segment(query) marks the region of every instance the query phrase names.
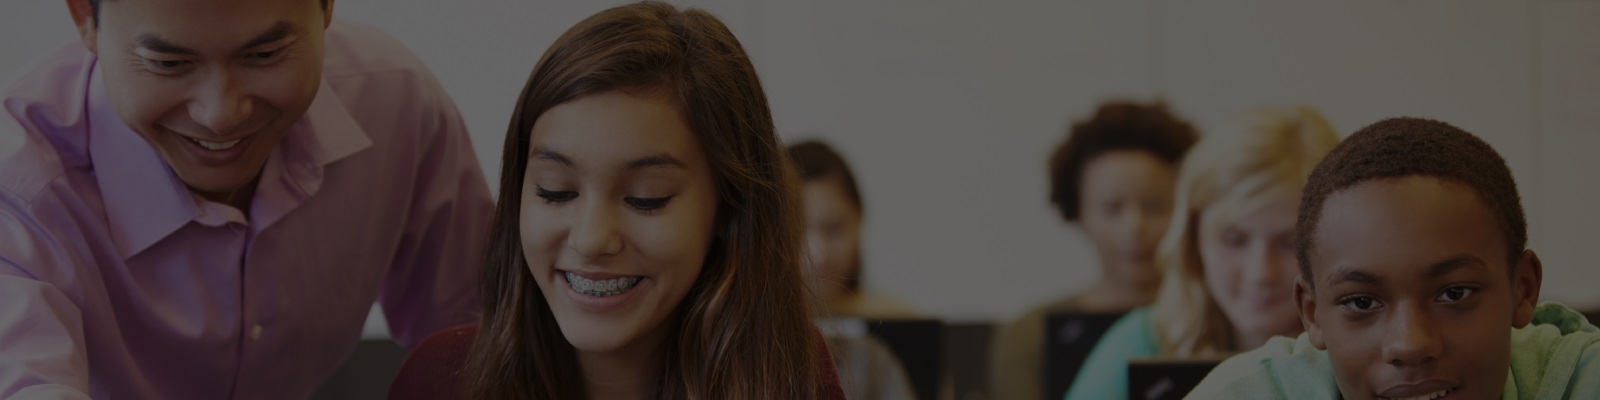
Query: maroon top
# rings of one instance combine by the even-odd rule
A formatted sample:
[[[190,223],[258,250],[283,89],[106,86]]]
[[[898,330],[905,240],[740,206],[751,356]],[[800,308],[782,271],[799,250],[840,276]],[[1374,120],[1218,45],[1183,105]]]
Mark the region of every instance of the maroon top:
[[[468,324],[447,329],[429,336],[410,352],[389,388],[388,399],[393,400],[436,399],[459,399],[465,397],[467,383],[463,372],[468,354],[478,329],[478,324]],[[813,345],[817,350],[818,400],[845,400],[837,371],[825,342],[820,335],[813,334]]]

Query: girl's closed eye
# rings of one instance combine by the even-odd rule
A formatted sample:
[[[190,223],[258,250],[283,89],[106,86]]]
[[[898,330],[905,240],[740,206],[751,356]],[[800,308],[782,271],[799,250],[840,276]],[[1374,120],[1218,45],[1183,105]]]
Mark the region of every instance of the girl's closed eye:
[[[637,210],[646,212],[650,212],[658,210],[664,207],[669,203],[673,196],[667,196],[663,197],[651,198],[627,197],[624,200],[627,204]]]
[[[536,186],[536,195],[542,199],[543,199],[546,204],[555,204],[564,203],[575,199],[578,195],[578,193],[571,191],[552,191]]]

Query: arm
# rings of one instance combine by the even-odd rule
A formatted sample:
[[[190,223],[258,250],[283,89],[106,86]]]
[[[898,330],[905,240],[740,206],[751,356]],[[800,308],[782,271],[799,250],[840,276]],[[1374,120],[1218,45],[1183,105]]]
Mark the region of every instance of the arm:
[[[57,399],[88,399],[88,366],[82,322],[78,307],[61,291],[52,285],[34,279],[0,253],[0,398]]]
[[[379,297],[395,341],[408,348],[430,334],[446,328],[474,321],[478,310],[476,279],[489,228],[493,205],[484,177],[457,109],[430,74],[422,78],[423,92],[432,94],[431,98],[421,99],[423,114],[419,126],[417,174],[405,240]]]

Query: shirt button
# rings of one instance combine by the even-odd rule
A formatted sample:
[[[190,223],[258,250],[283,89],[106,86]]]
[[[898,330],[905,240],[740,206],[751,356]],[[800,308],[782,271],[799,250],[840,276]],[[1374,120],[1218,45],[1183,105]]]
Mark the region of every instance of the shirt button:
[[[253,340],[259,340],[263,329],[261,325],[257,324],[252,327],[250,331],[250,338]]]

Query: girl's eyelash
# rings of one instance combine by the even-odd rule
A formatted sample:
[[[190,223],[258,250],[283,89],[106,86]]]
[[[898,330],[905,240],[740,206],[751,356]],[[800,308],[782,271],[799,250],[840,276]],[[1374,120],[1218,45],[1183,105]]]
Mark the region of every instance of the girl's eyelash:
[[[536,195],[542,199],[548,204],[563,203],[571,200],[577,197],[577,193],[569,191],[552,191],[536,186]]]
[[[649,212],[657,210],[666,206],[673,196],[655,198],[644,198],[630,197],[623,199],[629,206],[641,211]]]

